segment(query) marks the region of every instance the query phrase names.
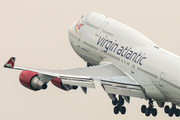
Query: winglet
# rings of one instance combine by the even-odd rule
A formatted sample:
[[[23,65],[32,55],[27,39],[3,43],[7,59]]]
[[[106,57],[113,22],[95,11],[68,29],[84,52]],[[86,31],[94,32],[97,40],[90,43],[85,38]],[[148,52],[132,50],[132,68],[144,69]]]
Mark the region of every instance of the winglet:
[[[16,58],[15,57],[11,57],[8,62],[4,65],[4,67],[9,68],[14,68],[15,60]]]

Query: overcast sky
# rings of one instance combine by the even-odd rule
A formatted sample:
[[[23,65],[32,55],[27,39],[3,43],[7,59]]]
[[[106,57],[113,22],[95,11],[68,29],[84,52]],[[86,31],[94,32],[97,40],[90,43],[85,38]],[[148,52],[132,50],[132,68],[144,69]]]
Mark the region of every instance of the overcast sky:
[[[0,120],[31,120],[35,119],[52,120],[58,120],[63,119],[72,120],[116,120],[123,119],[130,120],[135,118],[137,119],[160,119],[167,120],[169,119],[168,115],[164,114],[164,109],[158,108],[158,114],[156,118],[152,117],[152,115],[148,118],[140,111],[142,104],[148,105],[148,101],[142,99],[132,98],[130,104],[125,103],[127,110],[126,115],[114,115],[113,110],[113,106],[110,99],[101,87],[99,83],[96,83],[96,89],[88,89],[88,93],[86,96],[80,88],[76,91],[65,92],[57,88],[50,83],[48,85],[48,89],[35,92],[27,89],[22,86],[19,81],[19,77],[20,71],[9,70],[2,67],[5,62],[12,56],[16,56],[16,64],[18,65],[39,68],[73,68],[86,66],[86,63],[79,57],[76,54],[71,47],[68,40],[67,31],[71,24],[80,18],[84,13],[92,11],[106,15],[135,29],[143,34],[159,46],[175,54],[180,55],[180,50],[179,46],[180,40],[180,0],[110,0],[106,1],[102,0],[91,0],[87,1],[83,0],[1,0],[0,3],[0,70],[1,73],[0,78],[0,90],[1,97],[0,104]],[[155,102],[155,107],[158,107]],[[175,119],[179,118],[173,117]]]

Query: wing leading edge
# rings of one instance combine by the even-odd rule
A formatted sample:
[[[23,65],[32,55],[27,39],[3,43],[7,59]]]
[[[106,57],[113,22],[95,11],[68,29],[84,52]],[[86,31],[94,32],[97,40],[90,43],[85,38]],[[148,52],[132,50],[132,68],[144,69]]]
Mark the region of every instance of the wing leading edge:
[[[4,66],[4,67],[19,70],[26,70],[35,72],[39,74],[40,79],[43,83],[48,82],[55,78],[59,77],[62,81],[63,84],[80,86],[82,87],[95,88],[94,82],[92,81],[97,81],[101,82],[102,86],[107,93],[112,94],[117,94],[127,96],[137,97],[142,98],[146,98],[144,92],[143,88],[132,78],[127,74],[116,66],[114,64],[106,62],[100,65],[89,67],[70,69],[34,69],[22,67],[18,67],[14,65],[15,59],[13,56]],[[13,65],[9,65],[12,64],[13,62]]]

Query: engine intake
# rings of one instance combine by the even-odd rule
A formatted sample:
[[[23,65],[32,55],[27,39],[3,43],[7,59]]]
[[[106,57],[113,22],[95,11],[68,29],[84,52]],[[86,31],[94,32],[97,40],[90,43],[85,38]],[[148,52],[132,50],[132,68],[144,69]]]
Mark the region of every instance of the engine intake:
[[[23,71],[22,71],[19,77],[20,83],[25,87],[32,90],[36,91],[42,89],[46,89],[47,88],[47,84],[42,82],[39,78],[38,75],[38,73],[30,71],[25,70]]]

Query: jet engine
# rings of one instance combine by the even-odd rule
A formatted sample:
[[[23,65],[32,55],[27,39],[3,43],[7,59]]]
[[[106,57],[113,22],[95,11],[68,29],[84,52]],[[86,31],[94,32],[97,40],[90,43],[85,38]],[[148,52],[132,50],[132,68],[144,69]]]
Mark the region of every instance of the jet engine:
[[[36,91],[42,89],[46,89],[47,88],[47,84],[42,82],[39,78],[38,75],[38,73],[30,71],[24,70],[23,70],[20,75],[19,78],[21,84],[25,87],[32,90]]]
[[[72,89],[74,89],[74,90],[78,88],[78,86],[74,86],[68,85],[63,84],[60,78],[55,78],[51,80],[52,84],[59,88],[63,90],[68,91]]]

